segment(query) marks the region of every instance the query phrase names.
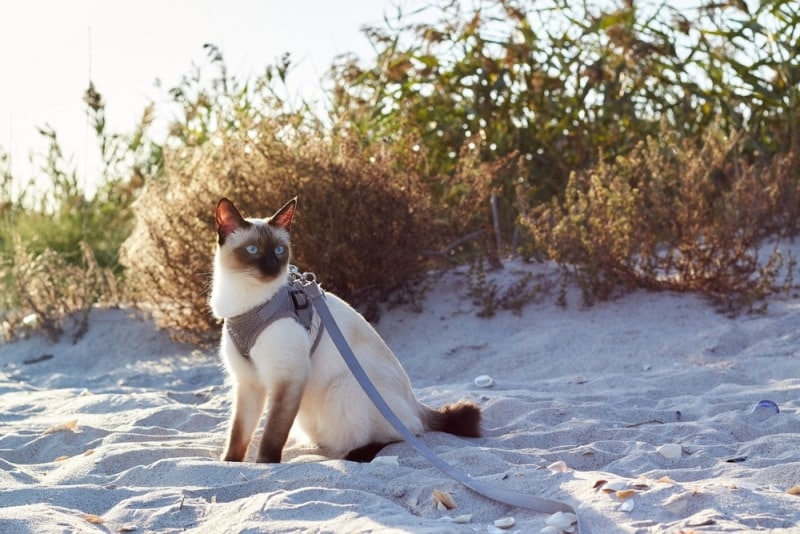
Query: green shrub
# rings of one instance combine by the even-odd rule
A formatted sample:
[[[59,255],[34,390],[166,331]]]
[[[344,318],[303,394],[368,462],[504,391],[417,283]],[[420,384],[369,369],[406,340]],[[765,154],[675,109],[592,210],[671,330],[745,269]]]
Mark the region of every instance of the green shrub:
[[[525,163],[516,170],[503,168],[488,180],[501,199],[506,227],[515,220],[514,196],[536,205],[564,192],[571,173],[596,166],[599,156],[609,161],[634,149],[642,138],[659,135],[662,122],[682,138],[701,139],[710,127],[727,135],[741,132],[743,155],[755,158],[789,152],[800,132],[800,58],[796,50],[800,15],[792,0],[761,1],[749,12],[736,3],[703,3],[692,11],[666,3],[622,2],[600,4],[559,0],[533,3],[522,0],[482,0],[468,6],[462,2],[439,2],[426,8],[424,17],[402,13],[382,26],[366,29],[378,56],[376,61],[365,63],[347,56],[333,67],[333,110],[338,124],[346,125],[367,145],[414,135],[420,148],[430,154],[424,173],[436,182],[431,189],[435,203],[452,202],[471,191],[470,175],[462,183],[454,179],[462,148],[474,144],[482,161],[490,162],[517,153]]]
[[[99,301],[117,303],[121,299],[118,287],[122,273],[118,262],[119,248],[130,233],[132,225],[131,203],[141,182],[141,172],[155,173],[159,163],[142,141],[150,119],[146,114],[132,137],[107,132],[104,118],[105,104],[92,84],[84,96],[88,114],[96,135],[103,169],[95,181],[96,191],[89,197],[71,159],[63,154],[56,132],[47,126],[39,130],[48,142],[47,152],[38,159],[42,174],[48,178],[49,188],[41,189],[30,183],[12,196],[13,177],[6,171],[0,184],[0,314],[5,322],[5,337],[12,336],[22,317],[37,316],[36,322],[54,339],[61,335],[66,316],[76,314],[75,336],[80,336],[86,327],[86,317],[92,304]]]

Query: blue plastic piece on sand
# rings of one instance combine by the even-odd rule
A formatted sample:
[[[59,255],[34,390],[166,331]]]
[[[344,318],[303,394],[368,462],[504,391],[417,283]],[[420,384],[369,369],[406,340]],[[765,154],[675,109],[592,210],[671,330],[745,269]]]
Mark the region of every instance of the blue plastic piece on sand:
[[[753,409],[751,413],[760,416],[761,419],[766,419],[780,412],[778,405],[774,402],[770,400],[761,400]]]

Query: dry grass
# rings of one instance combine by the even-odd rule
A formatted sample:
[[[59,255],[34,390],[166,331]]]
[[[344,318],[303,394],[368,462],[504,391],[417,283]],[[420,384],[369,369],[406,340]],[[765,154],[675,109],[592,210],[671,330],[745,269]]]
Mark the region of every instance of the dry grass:
[[[32,252],[18,236],[14,241],[13,255],[6,264],[0,266],[0,279],[4,280],[5,291],[0,309],[11,310],[4,314],[2,329],[3,338],[10,341],[30,328],[40,328],[51,340],[56,341],[65,333],[68,319],[72,321],[69,331],[74,343],[88,330],[88,317],[93,305],[101,298],[117,301],[118,289],[114,275],[107,269],[99,266],[89,245],[84,242],[80,242],[80,260],[68,262],[64,254],[48,249],[42,252]],[[30,325],[23,325],[23,318],[29,316],[35,319]]]
[[[618,289],[637,287],[696,292],[707,295],[731,313],[750,307],[778,287],[778,274],[788,267],[790,276],[794,260],[783,256],[776,249],[767,260],[758,257],[761,242],[767,233],[797,234],[797,208],[800,198],[797,176],[790,163],[797,159],[796,151],[766,163],[752,164],[737,156],[736,141],[708,137],[701,143],[680,140],[666,132],[657,140],[649,138],[628,155],[588,171],[573,173],[562,200],[554,200],[549,206],[530,211],[524,222],[545,254],[563,265],[566,273],[576,278],[582,289],[585,302],[608,298]]]
[[[275,139],[270,128],[262,124],[256,139],[230,135],[220,144],[207,144],[172,154],[168,159],[166,182],[150,183],[135,206],[137,221],[135,230],[123,247],[122,261],[128,272],[128,283],[137,301],[152,311],[161,326],[180,330],[194,340],[216,338],[218,330],[206,304],[214,248],[213,209],[221,195],[232,199],[246,216],[269,216],[289,198],[299,196],[299,210],[293,226],[293,260],[301,269],[315,272],[324,287],[360,304],[370,304],[407,280],[424,265],[423,250],[436,247],[435,214],[414,173],[405,173],[397,161],[360,153],[358,147],[348,143],[331,143],[308,138],[288,142]]]

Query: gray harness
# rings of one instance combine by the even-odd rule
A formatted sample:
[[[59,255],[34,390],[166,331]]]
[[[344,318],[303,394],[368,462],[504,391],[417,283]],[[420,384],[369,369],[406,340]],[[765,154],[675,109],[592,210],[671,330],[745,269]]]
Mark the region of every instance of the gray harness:
[[[292,318],[298,321],[309,333],[309,337],[313,339],[310,355],[314,352],[320,341],[324,328],[319,315],[314,309],[302,283],[297,280],[292,280],[288,285],[284,286],[267,302],[235,317],[225,319],[225,327],[236,347],[245,358],[250,359],[250,351],[261,333],[271,324],[275,321],[282,318]]]

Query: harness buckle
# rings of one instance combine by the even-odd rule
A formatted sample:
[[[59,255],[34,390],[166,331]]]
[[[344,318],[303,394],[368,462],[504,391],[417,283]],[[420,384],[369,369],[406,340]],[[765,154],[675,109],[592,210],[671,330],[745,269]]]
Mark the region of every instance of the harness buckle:
[[[296,310],[304,310],[310,307],[310,302],[307,296],[303,290],[299,289],[293,289],[289,291],[289,292]]]

